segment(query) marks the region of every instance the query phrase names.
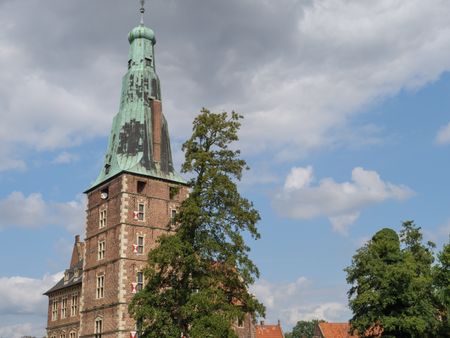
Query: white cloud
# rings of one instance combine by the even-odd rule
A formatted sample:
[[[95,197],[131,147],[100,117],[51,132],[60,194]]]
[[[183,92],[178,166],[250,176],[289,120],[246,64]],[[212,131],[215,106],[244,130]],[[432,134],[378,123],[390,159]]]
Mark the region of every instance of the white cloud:
[[[46,275],[41,279],[36,279],[24,277],[0,277],[0,299],[3,299],[0,303],[0,315],[25,315],[29,314],[38,315],[45,315],[47,308],[47,297],[42,294],[47,291],[59,281],[62,277],[64,273],[58,273],[53,275]]]
[[[352,125],[352,118],[368,106],[405,89],[418,88],[438,79],[443,72],[450,69],[450,3],[440,0],[318,1],[280,0],[275,2],[256,0],[232,0],[225,2],[217,0],[202,4],[202,11],[192,11],[193,1],[180,2],[171,6],[155,4],[160,15],[155,15],[159,30],[165,34],[164,44],[157,50],[166,108],[172,133],[181,140],[187,136],[192,116],[199,110],[199,102],[217,110],[235,109],[246,116],[242,132],[242,145],[257,152],[274,153],[281,159],[294,159],[312,149],[332,144],[376,142],[380,129]],[[93,5],[73,5],[67,2],[53,1],[51,14],[35,0],[25,4],[7,1],[0,12],[0,20],[3,24],[0,30],[0,109],[2,120],[0,127],[0,142],[6,151],[0,151],[0,170],[24,168],[23,158],[14,155],[20,147],[36,150],[57,149],[81,143],[93,137],[106,134],[117,106],[121,76],[126,69],[126,40],[120,40],[128,19],[132,20],[128,4],[117,2],[108,18],[128,16],[105,35],[105,27],[111,27],[104,18],[96,18],[87,26],[79,23],[87,22],[96,8],[105,5],[105,0]],[[70,22],[63,19],[68,11],[78,14]],[[217,14],[228,16],[232,22],[218,20]],[[358,129],[369,130],[370,134],[354,132]],[[33,34],[16,34],[33,29]],[[208,31],[202,27],[215,27]]]
[[[70,232],[75,234],[83,232],[85,221],[85,214],[86,198],[82,195],[77,196],[75,200],[63,203],[47,202],[43,199],[42,195],[38,193],[33,193],[27,196],[20,192],[12,192],[10,195],[0,201],[0,213],[2,216],[0,220],[0,228],[15,226],[20,227],[35,228],[47,225],[59,225],[64,227]]]
[[[291,172],[288,175],[285,181],[284,189],[288,191],[292,190],[301,189],[310,184],[313,178],[313,170],[312,166],[309,166],[305,168],[300,167],[292,168]]]
[[[76,154],[74,154],[64,151],[59,154],[53,159],[52,163],[59,164],[69,164],[78,160],[79,160],[79,156]]]
[[[21,338],[25,336],[32,336],[41,337],[45,335],[44,323],[40,325],[33,323],[22,323],[24,324],[9,325],[0,327],[0,338]]]
[[[404,200],[413,196],[414,192],[409,188],[403,185],[396,185],[382,180],[377,172],[357,167],[352,170],[352,182],[337,183],[331,178],[322,179],[316,186],[311,185],[313,174],[312,167],[302,168],[292,168],[287,178],[283,189],[275,195],[273,202],[279,213],[287,217],[301,219],[310,219],[320,216],[325,216],[329,218],[334,230],[345,233],[348,226],[356,221],[361,210],[365,207],[388,200]]]
[[[394,95],[403,89],[419,88],[436,79],[446,70],[450,69],[450,25],[446,17],[450,14],[450,3],[439,0],[433,0],[425,3],[419,0],[383,1],[352,1],[344,0],[330,1],[320,0],[311,2],[303,2],[292,44],[286,53],[279,51],[278,56],[242,74],[241,82],[250,84],[246,89],[246,100],[238,110],[246,113],[247,119],[243,137],[255,151],[277,148],[279,157],[287,159],[298,157],[308,150],[338,142],[346,141],[352,117],[379,100]],[[348,140],[357,144],[374,136],[361,134],[358,140]],[[432,23],[424,21],[423,17],[433,17]],[[294,147],[285,148],[286,143]],[[229,106],[234,106],[230,100]]]
[[[260,280],[251,287],[251,290],[256,296],[266,307],[268,320],[275,323],[278,318],[282,320],[283,324],[289,327],[295,325],[297,321],[302,320],[323,319],[329,321],[347,321],[351,315],[345,304],[345,291],[342,292],[343,297],[336,299],[335,296],[331,296],[331,291],[321,287],[304,277],[300,277],[295,282],[279,283],[271,283],[265,280]],[[336,292],[335,287],[332,292]]]
[[[437,134],[436,139],[436,143],[442,145],[450,143],[450,123],[440,129]]]

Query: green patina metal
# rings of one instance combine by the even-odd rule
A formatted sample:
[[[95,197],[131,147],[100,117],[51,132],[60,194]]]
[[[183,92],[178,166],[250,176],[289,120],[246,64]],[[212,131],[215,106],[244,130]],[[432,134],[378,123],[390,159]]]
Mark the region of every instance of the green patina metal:
[[[163,115],[161,123],[161,161],[155,161],[153,155],[154,149],[152,131],[152,100],[161,100],[160,82],[155,69],[154,47],[156,42],[155,35],[150,28],[140,25],[130,32],[128,38],[130,45],[128,71],[123,78],[119,113],[114,118],[104,165],[98,177],[89,189],[90,190],[122,172],[126,172],[168,180],[180,183],[186,182],[174,171],[170,146],[170,141],[167,122]]]

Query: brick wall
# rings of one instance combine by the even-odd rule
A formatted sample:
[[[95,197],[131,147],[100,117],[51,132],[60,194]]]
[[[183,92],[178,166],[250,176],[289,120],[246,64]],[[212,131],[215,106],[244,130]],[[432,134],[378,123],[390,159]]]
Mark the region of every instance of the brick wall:
[[[121,174],[107,183],[90,192],[88,196],[87,222],[84,265],[81,325],[81,337],[93,337],[96,319],[102,319],[103,329],[103,337],[129,337],[129,331],[135,330],[135,324],[128,314],[128,304],[134,295],[132,291],[133,287],[132,283],[136,283],[136,274],[145,266],[148,252],[155,247],[157,238],[163,233],[167,233],[172,209],[176,210],[188,194],[187,187],[156,179],[129,174]],[[99,275],[104,275],[104,298],[96,299],[97,279]],[[135,253],[138,235],[144,237],[144,253]],[[105,241],[105,254],[103,259],[98,260],[98,246],[100,241]],[[100,229],[100,214],[101,210],[107,210],[106,225]],[[142,219],[136,216],[135,212],[139,212],[139,204],[144,205],[144,214]],[[108,198],[103,200],[99,194],[108,189]],[[179,191],[174,195],[170,193],[172,187],[178,187]]]

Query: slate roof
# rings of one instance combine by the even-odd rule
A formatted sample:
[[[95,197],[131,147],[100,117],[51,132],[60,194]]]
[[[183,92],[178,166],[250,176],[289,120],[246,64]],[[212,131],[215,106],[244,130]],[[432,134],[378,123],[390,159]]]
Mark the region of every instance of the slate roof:
[[[266,325],[262,324],[264,325],[256,325],[255,328],[256,338],[284,338],[284,336],[280,325]]]
[[[83,260],[84,243],[80,241],[80,235],[75,236],[75,241],[72,254],[70,266],[65,272],[64,277],[55,285],[51,289],[44,293],[44,295],[49,295],[54,292],[77,285],[82,284]]]
[[[329,323],[323,322],[318,324],[321,333],[324,338],[359,338],[359,336],[355,335],[351,335],[348,333],[350,328],[350,324],[348,323]]]
[[[44,295],[49,295],[54,292],[57,291],[77,285],[82,283],[82,273],[83,261],[81,261],[72,269],[66,270],[65,274],[68,274],[68,277],[66,281],[65,276],[54,286],[51,289],[44,293]],[[76,269],[78,270],[78,275],[74,274]]]

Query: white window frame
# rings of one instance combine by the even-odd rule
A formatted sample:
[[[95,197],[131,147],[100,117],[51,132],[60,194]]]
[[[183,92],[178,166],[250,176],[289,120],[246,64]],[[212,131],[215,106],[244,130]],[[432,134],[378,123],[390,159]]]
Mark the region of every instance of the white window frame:
[[[58,302],[59,304],[58,300],[53,300],[52,303],[52,321],[56,321],[58,318]]]
[[[103,326],[103,322],[102,318],[99,318],[95,319],[94,333],[94,337],[97,338],[101,338],[102,336]]]
[[[239,328],[244,328],[245,326],[245,321],[244,317],[243,319],[239,319],[239,317],[236,321],[236,327]]]
[[[67,318],[67,309],[68,299],[67,297],[63,297],[61,303],[61,319],[63,319]]]
[[[104,209],[100,209],[99,214],[99,228],[102,229],[106,227],[107,221],[107,208],[102,208]]]
[[[100,299],[104,298],[104,293],[105,279],[105,275],[103,274],[97,276],[96,293],[96,299]]]
[[[145,237],[142,235],[138,235],[137,238],[137,243],[136,241],[137,247],[137,253],[140,254],[144,254],[145,244]],[[142,242],[140,242],[140,239],[142,239]]]
[[[175,223],[175,218],[177,214],[177,209],[172,208],[170,212],[170,222],[173,226]]]
[[[76,316],[78,313],[78,299],[79,297],[77,293],[76,294],[72,294],[71,299],[71,316]]]
[[[105,240],[102,240],[98,241],[98,260],[103,260],[105,258],[106,246],[106,242]]]
[[[140,202],[138,203],[137,214],[138,212],[137,217],[138,221],[144,221],[145,219],[145,203]]]
[[[136,274],[136,291],[138,292],[142,290],[144,286],[144,275],[142,271],[138,271]]]

